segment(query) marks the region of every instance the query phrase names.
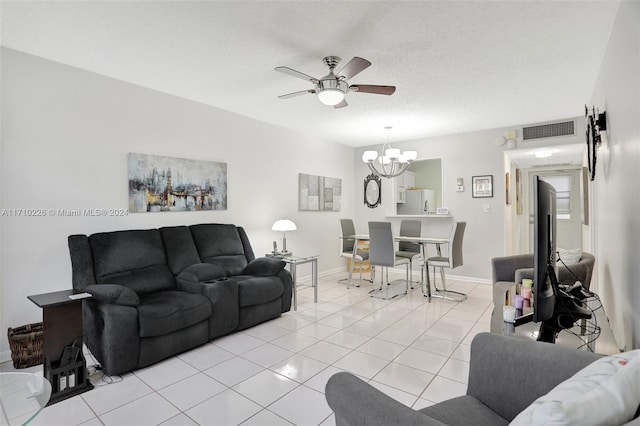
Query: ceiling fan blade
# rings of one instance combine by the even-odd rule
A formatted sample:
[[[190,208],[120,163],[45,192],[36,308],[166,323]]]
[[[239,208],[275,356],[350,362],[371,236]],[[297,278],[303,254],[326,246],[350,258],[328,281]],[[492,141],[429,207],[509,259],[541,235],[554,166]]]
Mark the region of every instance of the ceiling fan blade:
[[[334,106],[335,109],[342,108],[343,108],[349,105],[348,104],[344,98],[341,102],[335,105]]]
[[[365,69],[371,66],[371,62],[365,59],[358,57],[353,57],[349,62],[342,67],[340,71],[335,74],[343,77],[347,80],[361,72]]]
[[[278,96],[278,98],[282,99],[286,99],[302,95],[310,93],[310,94],[314,94],[317,92],[313,89],[308,89],[310,90],[305,90],[291,93]]]
[[[361,85],[356,84],[349,86],[349,90],[357,92],[386,95],[391,95],[395,92],[396,88],[395,86],[377,85]]]
[[[283,73],[309,81],[315,84],[316,84],[320,81],[319,80],[313,77],[303,73],[284,66],[280,66],[273,69],[275,70]]]

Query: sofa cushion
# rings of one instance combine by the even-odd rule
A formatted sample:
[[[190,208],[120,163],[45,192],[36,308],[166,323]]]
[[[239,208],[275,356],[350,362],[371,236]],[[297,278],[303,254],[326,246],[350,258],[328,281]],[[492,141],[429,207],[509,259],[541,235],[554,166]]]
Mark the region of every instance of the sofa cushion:
[[[139,318],[139,337],[150,337],[164,335],[198,323],[210,317],[212,313],[212,304],[205,295],[174,291],[162,291],[141,295],[138,308]]]
[[[169,267],[174,275],[178,275],[186,268],[194,264],[200,263],[200,258],[198,253],[190,231],[187,226],[176,226],[172,227],[164,227],[159,229],[164,244]]]
[[[269,276],[273,276],[278,274],[282,270],[283,270],[286,264],[284,261],[278,259],[265,257],[255,259],[248,264],[245,268],[243,272],[244,275]]]
[[[92,251],[97,284],[119,284],[130,288],[139,294],[163,290],[171,290],[176,288],[175,280],[168,267],[163,243],[160,233],[157,229],[143,230],[120,231],[94,234],[88,237]]]
[[[242,307],[256,305],[270,302],[281,297],[284,291],[284,286],[282,280],[278,277],[264,277],[240,275],[232,278],[238,282],[238,290],[239,306]]]
[[[223,268],[226,276],[240,275],[248,263],[244,250],[244,247],[239,233],[237,229],[234,225],[224,224],[201,224],[189,226],[202,263],[209,263]]]
[[[507,425],[508,421],[500,416],[477,399],[472,396],[466,395],[447,400],[419,410],[422,413],[447,425],[455,425],[494,426]]]
[[[539,398],[516,417],[511,424],[516,425],[543,424],[548,425],[617,425],[626,423],[632,419],[640,404],[640,349],[598,359],[555,387],[548,393]]]

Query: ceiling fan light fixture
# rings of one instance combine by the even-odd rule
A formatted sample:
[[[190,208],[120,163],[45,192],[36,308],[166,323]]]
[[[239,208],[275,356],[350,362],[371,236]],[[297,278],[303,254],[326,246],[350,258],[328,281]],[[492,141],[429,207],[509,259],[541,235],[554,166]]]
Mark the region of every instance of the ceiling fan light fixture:
[[[334,106],[338,104],[344,100],[345,94],[344,92],[338,89],[330,88],[325,89],[317,91],[317,96],[321,103],[328,106]]]

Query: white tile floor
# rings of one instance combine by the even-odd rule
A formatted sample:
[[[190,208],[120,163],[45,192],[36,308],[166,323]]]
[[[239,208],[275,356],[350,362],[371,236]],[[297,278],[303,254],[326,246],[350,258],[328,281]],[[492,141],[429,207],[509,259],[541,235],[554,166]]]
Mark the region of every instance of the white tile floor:
[[[449,288],[468,293],[468,300],[458,303],[433,298],[430,304],[418,288],[406,296],[387,301],[369,297],[370,284],[349,288],[335,281],[342,276],[333,275],[319,279],[318,304],[313,303],[313,293],[309,287],[301,287],[298,293],[298,309],[266,323],[213,341],[201,347],[146,368],[112,379],[115,383],[107,384],[98,373],[91,376],[95,389],[44,409],[32,424],[37,425],[296,425],[334,425],[334,418],[324,396],[324,386],[331,375],[344,370],[357,374],[377,388],[410,407],[418,409],[465,393],[469,364],[469,346],[474,335],[482,331],[488,331],[492,306],[490,285],[451,281]],[[0,371],[11,370],[10,362],[0,365]],[[24,371],[42,371],[39,366]]]

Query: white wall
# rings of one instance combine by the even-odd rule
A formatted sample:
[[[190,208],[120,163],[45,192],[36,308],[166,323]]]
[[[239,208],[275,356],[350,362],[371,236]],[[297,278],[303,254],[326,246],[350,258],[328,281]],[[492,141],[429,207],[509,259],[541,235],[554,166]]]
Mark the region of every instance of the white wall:
[[[494,129],[490,130],[395,143],[392,142],[393,147],[403,150],[417,150],[419,159],[442,157],[443,174],[443,207],[449,207],[452,218],[423,218],[422,236],[448,237],[453,221],[466,221],[467,225],[464,238],[464,265],[452,271],[452,275],[472,278],[491,282],[490,258],[504,254],[504,172],[502,147],[497,147],[493,142],[495,138],[504,134],[505,129]],[[368,220],[389,220],[386,213],[391,211],[393,201],[391,180],[383,179],[382,205],[374,210],[366,207],[363,202],[363,180],[370,172],[366,164],[361,161],[362,151],[370,149],[379,150],[382,144],[378,144],[356,150],[354,162],[355,166],[356,230],[360,232],[366,232]],[[493,198],[471,198],[471,176],[493,174],[494,194]],[[465,192],[456,192],[456,180],[459,176],[464,179]],[[394,229],[399,230],[400,218],[392,218]],[[484,204],[489,204],[489,212],[484,212]]]
[[[1,186],[0,208],[6,212],[1,218],[1,330],[41,320],[41,310],[27,299],[28,295],[71,288],[71,269],[66,238],[71,234],[210,222],[244,225],[257,256],[270,251],[273,240],[283,236],[270,230],[275,219],[286,217],[297,223],[298,231],[288,234],[288,247],[298,253],[321,255],[318,267],[325,272],[344,266],[344,261],[338,257],[338,218],[353,215],[353,149],[203,105],[11,50],[1,48],[2,109]],[[136,214],[120,217],[8,217],[8,209],[41,209],[128,208],[127,156],[129,152],[226,162],[228,166],[228,207],[227,211]],[[343,185],[342,212],[298,212],[298,172],[341,178]],[[0,356],[6,360],[8,349],[6,337],[0,340]],[[311,271],[301,270],[302,276]]]
[[[626,349],[640,348],[640,316],[638,308],[640,304],[640,263],[637,258],[640,247],[640,59],[640,2],[621,2],[590,104],[607,113],[608,141],[599,149],[596,170],[596,180],[591,186],[593,203],[595,211],[593,225],[597,275],[597,290],[601,297],[619,347]]]

